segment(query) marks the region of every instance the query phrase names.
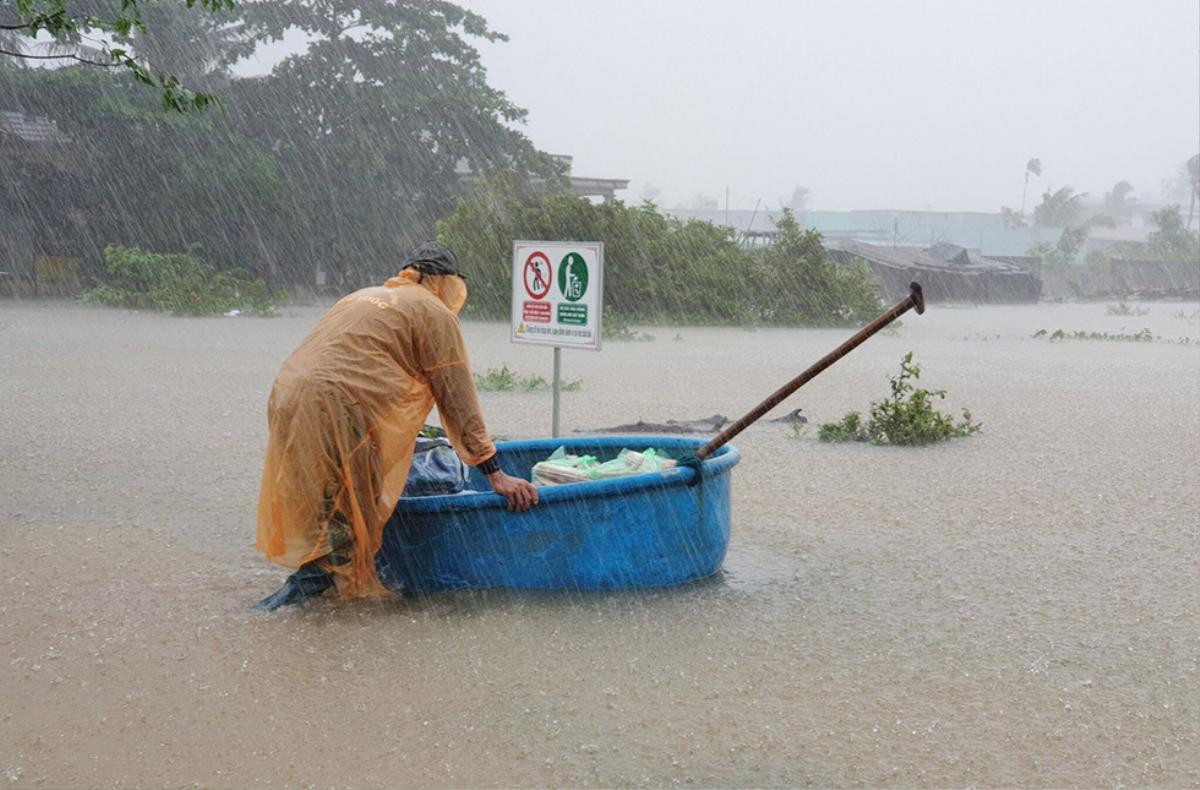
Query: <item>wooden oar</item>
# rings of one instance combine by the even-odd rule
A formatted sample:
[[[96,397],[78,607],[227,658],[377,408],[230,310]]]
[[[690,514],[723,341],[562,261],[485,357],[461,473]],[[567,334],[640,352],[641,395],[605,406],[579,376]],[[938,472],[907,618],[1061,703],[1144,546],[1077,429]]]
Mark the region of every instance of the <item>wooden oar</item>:
[[[909,310],[915,308],[917,314],[923,314],[925,308],[922,287],[914,281],[910,286],[910,295],[876,318],[872,322],[776,391],[748,413],[727,427],[697,452],[696,459],[702,461],[801,387],[876,333]]]

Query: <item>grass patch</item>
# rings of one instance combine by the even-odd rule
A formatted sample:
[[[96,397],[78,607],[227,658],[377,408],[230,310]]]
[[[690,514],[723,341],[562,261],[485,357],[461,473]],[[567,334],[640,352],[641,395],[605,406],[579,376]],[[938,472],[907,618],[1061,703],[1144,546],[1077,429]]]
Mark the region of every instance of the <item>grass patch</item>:
[[[868,419],[864,421],[863,416],[857,411],[848,412],[840,421],[822,424],[818,429],[818,439],[828,442],[864,441],[880,445],[885,444],[911,446],[925,445],[972,434],[980,430],[982,424],[973,422],[971,412],[964,408],[959,422],[936,409],[935,402],[945,398],[945,390],[926,390],[915,385],[921,374],[920,365],[912,361],[912,351],[902,358],[899,376],[889,376],[891,396],[883,401],[872,402]]]
[[[499,368],[490,368],[483,374],[474,374],[477,390],[491,392],[506,392],[513,391],[528,392],[550,390],[551,382],[540,376],[528,376],[519,374],[509,369],[506,364]],[[560,384],[561,391],[577,391],[582,389],[582,380],[563,380]]]

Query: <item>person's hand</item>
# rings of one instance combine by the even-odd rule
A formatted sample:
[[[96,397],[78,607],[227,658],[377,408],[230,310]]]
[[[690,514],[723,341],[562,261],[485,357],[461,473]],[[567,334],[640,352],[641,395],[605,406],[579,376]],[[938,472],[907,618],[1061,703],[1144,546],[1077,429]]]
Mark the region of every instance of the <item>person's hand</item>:
[[[506,498],[508,502],[508,510],[513,511],[527,511],[531,507],[539,502],[538,492],[535,486],[525,480],[511,476],[500,470],[487,477],[494,492]]]

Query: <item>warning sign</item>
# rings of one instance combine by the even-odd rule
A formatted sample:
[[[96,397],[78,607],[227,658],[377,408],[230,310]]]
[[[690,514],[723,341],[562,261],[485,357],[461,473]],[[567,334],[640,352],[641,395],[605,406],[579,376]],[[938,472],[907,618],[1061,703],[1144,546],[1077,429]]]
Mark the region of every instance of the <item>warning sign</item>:
[[[539,323],[550,323],[551,319],[551,305],[547,302],[539,302],[527,301],[523,303],[522,314],[522,320],[526,322]]]
[[[603,243],[596,242],[516,241],[513,251],[512,310],[511,339],[515,342],[599,350],[601,337],[603,266]]]
[[[548,257],[542,251],[535,251],[529,255],[525,262],[523,273],[525,289],[529,297],[536,300],[544,298],[549,292],[551,285],[551,265]]]

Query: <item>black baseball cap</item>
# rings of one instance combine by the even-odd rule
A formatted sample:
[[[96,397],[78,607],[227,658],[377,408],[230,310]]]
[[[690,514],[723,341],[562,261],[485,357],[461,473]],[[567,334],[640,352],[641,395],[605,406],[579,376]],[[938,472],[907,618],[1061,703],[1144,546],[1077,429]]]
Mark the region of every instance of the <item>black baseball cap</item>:
[[[419,245],[407,254],[401,269],[414,268],[425,274],[436,275],[454,275],[465,278],[460,269],[458,257],[455,252],[445,245],[435,241],[429,241]]]

